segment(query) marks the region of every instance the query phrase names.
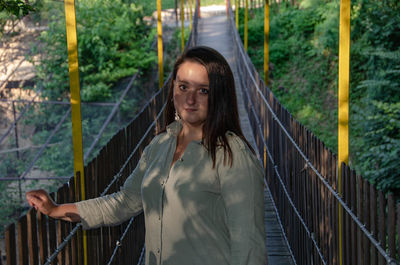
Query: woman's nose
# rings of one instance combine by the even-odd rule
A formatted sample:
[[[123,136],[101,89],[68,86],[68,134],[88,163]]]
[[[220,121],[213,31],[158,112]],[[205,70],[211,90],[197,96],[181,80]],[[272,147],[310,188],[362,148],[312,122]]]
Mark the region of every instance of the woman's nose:
[[[196,95],[195,91],[190,91],[187,93],[186,102],[189,104],[194,104],[196,101]]]

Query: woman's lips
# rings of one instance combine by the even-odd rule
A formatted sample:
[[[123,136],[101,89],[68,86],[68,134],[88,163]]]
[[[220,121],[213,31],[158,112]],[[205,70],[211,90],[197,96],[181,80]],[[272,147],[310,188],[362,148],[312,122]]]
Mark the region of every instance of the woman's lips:
[[[193,112],[197,110],[193,108],[185,108],[185,111],[189,112]]]

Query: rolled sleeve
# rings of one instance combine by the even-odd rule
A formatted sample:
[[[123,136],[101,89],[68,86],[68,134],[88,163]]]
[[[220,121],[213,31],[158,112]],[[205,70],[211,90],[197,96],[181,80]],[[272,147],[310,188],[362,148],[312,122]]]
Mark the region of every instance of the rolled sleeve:
[[[120,191],[112,194],[96,198],[78,202],[75,203],[81,218],[81,222],[84,229],[89,229],[107,225],[115,225],[119,224],[133,216],[138,214],[143,210],[141,195],[141,185],[144,174],[146,170],[147,159],[146,158],[146,148],[142,155],[142,156],[134,171],[130,175],[125,182]]]
[[[264,265],[266,261],[265,230],[264,217],[264,193],[263,170],[261,164],[244,143],[239,139],[235,139],[229,143],[233,153],[233,160],[232,167],[227,163],[220,162],[217,170],[221,185],[221,193],[223,197],[226,209],[227,217],[227,223],[229,231],[231,247],[230,265]]]

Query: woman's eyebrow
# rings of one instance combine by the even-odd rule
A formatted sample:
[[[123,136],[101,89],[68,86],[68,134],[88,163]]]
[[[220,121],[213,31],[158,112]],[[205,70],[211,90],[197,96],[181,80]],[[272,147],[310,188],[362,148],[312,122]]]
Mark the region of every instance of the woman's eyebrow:
[[[204,88],[202,87],[208,88],[209,86],[209,84],[205,83],[190,82],[188,81],[179,79],[179,78],[177,75],[176,82],[187,85],[188,84],[192,84],[196,86],[200,87]]]

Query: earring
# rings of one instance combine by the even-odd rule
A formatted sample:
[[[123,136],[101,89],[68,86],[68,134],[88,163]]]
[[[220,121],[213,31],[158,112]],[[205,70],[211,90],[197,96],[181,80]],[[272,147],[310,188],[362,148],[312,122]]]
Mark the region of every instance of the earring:
[[[178,121],[181,119],[181,118],[175,109],[175,120]]]

